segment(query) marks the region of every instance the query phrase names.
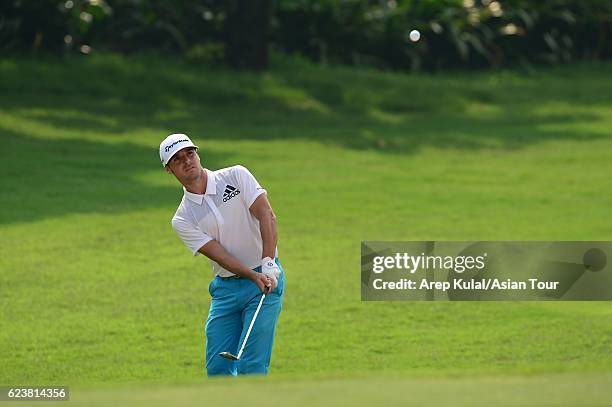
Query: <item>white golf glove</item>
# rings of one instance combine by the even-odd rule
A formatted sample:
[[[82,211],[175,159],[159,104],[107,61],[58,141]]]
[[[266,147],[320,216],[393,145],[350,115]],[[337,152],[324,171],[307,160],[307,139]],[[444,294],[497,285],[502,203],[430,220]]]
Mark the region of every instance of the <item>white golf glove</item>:
[[[276,287],[278,284],[278,278],[280,275],[280,270],[274,259],[269,257],[262,258],[262,263],[261,270],[263,274],[267,276],[273,280]]]

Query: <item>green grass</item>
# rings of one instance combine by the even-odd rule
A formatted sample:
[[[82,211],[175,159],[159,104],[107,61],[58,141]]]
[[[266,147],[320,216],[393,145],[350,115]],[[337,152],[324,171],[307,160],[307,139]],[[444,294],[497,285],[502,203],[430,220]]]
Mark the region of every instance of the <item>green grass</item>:
[[[586,387],[591,380],[609,383],[612,366],[612,305],[605,303],[360,303],[360,240],[611,240],[612,126],[612,64],[595,64],[539,70],[529,75],[509,71],[469,74],[409,75],[343,68],[324,68],[288,60],[278,61],[274,70],[261,75],[212,70],[175,61],[136,57],[130,59],[107,55],[62,61],[19,59],[0,60],[0,159],[2,166],[0,209],[0,384],[63,384],[93,386],[102,383],[190,383],[203,376],[204,323],[210,300],[206,289],[212,273],[204,259],[191,257],[169,225],[182,193],[175,180],[163,172],[157,156],[158,143],[169,132],[187,132],[199,145],[204,166],[214,169],[239,163],[248,167],[266,188],[279,219],[279,249],[287,277],[287,290],[274,351],[270,378],[306,393],[313,377],[347,377],[347,386],[362,387],[371,375],[427,376],[431,382],[456,375],[478,383],[499,376],[573,374]],[[260,397],[273,396],[273,388]]]
[[[360,377],[346,378],[327,378],[323,380],[308,378],[285,380],[276,378],[272,380],[247,378],[235,380],[213,380],[207,383],[195,384],[151,385],[87,388],[71,389],[70,406],[106,406],[120,404],[132,406],[191,406],[195,404],[234,406],[241,407],[245,405],[262,406],[276,405],[291,406],[332,405],[370,406],[383,404],[390,406],[425,406],[429,405],[476,406],[609,406],[609,387],[612,376],[585,374],[579,375],[557,374],[530,377],[478,378],[413,378],[379,375],[367,378]],[[66,402],[57,402],[50,405],[63,406]],[[40,405],[37,401],[28,405]]]

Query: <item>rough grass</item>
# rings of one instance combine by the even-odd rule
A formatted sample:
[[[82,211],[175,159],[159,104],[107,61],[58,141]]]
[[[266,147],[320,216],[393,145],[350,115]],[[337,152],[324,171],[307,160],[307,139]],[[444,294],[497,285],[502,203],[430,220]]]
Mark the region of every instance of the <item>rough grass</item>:
[[[205,260],[191,257],[171,229],[169,222],[182,193],[175,180],[162,171],[157,154],[158,142],[169,132],[188,132],[200,145],[203,164],[213,169],[240,163],[250,168],[266,188],[279,219],[281,259],[287,274],[287,292],[273,357],[272,378],[286,378],[308,388],[308,377],[392,374],[435,377],[454,375],[478,377],[564,372],[608,382],[612,364],[612,305],[603,303],[360,303],[360,240],[514,240],[610,240],[611,224],[612,79],[610,63],[539,70],[529,75],[515,72],[415,76],[344,68],[323,68],[288,60],[278,62],[271,72],[259,75],[212,70],[175,61],[141,57],[125,58],[107,55],[66,61],[19,59],[0,60],[0,159],[3,169],[0,181],[0,350],[0,384],[182,383],[203,377],[203,326],[209,303],[207,288],[211,273]],[[260,397],[273,396],[274,388]]]

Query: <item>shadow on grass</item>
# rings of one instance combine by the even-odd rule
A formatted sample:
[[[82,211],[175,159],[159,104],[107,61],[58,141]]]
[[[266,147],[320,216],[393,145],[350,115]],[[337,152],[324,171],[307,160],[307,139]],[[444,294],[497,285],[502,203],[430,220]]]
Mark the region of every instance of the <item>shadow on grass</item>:
[[[588,108],[611,107],[603,95],[612,93],[610,80],[596,69],[575,73],[573,79],[566,73],[532,78],[516,75],[414,76],[345,69],[329,69],[312,66],[285,66],[266,74],[255,74],[205,70],[172,61],[103,56],[90,59],[76,59],[64,61],[0,60],[0,122],[3,166],[0,224],[28,221],[72,213],[111,213],[177,204],[181,197],[180,186],[173,184],[148,184],[137,177],[151,171],[161,171],[155,150],[132,143],[131,135],[145,128],[160,132],[158,140],[168,132],[180,129],[201,140],[305,140],[354,149],[374,149],[382,153],[411,154],[425,147],[471,151],[478,149],[519,149],[533,144],[556,140],[590,140],[606,137],[601,110]],[[205,166],[217,169],[224,159],[207,153]],[[70,134],[70,140],[37,137],[36,131],[53,134]],[[591,129],[601,121],[602,131],[577,131],[574,125],[588,123]],[[79,135],[91,133],[111,139],[112,143],[91,141]],[[21,124],[32,125],[36,130],[21,128]],[[555,111],[554,104],[562,104],[565,108]]]
[[[2,160],[4,168],[0,186],[3,192],[0,196],[0,224],[27,222],[69,214],[90,213],[116,213],[163,206],[173,207],[179,204],[183,191],[172,175],[164,172],[160,165],[155,152],[128,142],[111,144],[80,140],[52,140],[33,138],[25,134],[2,129],[0,140],[3,150]],[[207,155],[207,167],[216,168],[222,157]],[[151,173],[157,173],[148,178],[159,177],[159,182],[147,182],[142,178]],[[168,223],[172,214],[168,213]]]
[[[603,118],[594,112],[544,112],[537,109],[552,103],[582,106],[611,106],[601,97],[602,89],[611,84],[597,69],[569,81],[566,73],[558,76],[544,74],[534,79],[517,74],[449,76],[413,76],[375,72],[290,65],[263,75],[207,70],[167,60],[104,56],[94,58],[39,63],[31,60],[10,61],[0,65],[0,89],[6,94],[0,105],[8,114],[17,114],[28,120],[72,132],[91,131],[113,135],[127,135],[143,126],[165,129],[182,129],[197,138],[232,140],[261,140],[284,139],[309,140],[355,149],[376,149],[382,152],[410,153],[426,147],[466,149],[495,148],[515,149],[550,140],[588,140],[604,137],[604,132],[578,132],[567,125],[598,122]]]

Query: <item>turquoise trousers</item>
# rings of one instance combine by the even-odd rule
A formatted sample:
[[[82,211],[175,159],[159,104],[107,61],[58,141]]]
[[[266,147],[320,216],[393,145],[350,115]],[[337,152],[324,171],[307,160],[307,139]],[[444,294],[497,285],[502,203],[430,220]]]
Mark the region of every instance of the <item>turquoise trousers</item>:
[[[269,368],[277,320],[281,310],[284,291],[284,272],[277,258],[276,262],[281,270],[278,280],[278,285],[271,294],[266,295],[259,313],[254,324],[240,360],[233,361],[220,357],[219,353],[226,351],[237,355],[262,294],[258,287],[251,280],[243,279],[214,277],[209,286],[209,290],[212,300],[206,324],[206,366],[208,376],[254,374],[267,374]],[[253,270],[261,273],[261,266]]]

